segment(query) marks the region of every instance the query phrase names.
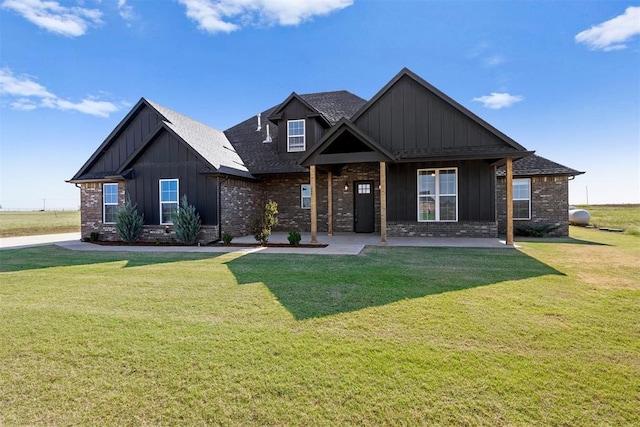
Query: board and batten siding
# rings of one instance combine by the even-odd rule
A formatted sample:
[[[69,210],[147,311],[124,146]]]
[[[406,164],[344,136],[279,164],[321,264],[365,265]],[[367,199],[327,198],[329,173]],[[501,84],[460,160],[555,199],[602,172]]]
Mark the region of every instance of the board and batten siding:
[[[417,222],[417,173],[418,169],[439,168],[458,168],[458,221],[495,221],[495,170],[483,160],[466,160],[461,161],[426,162],[414,163],[399,163],[389,165],[387,175],[387,220],[395,222],[402,221]]]
[[[412,79],[406,76],[402,78],[362,114],[356,119],[356,125],[387,150],[394,152],[420,150],[462,149],[472,147],[504,147],[504,143],[484,128],[435,94]]]
[[[133,166],[134,178],[126,181],[126,192],[144,213],[145,224],[159,224],[159,179],[179,179],[179,198],[186,194],[189,203],[195,207],[200,216],[203,225],[217,225],[217,180],[213,177],[198,173],[208,166],[194,153],[190,147],[167,131],[161,131],[157,137],[140,156]]]
[[[88,174],[105,172],[111,173],[117,170],[133,152],[139,148],[151,132],[156,129],[162,118],[157,112],[145,105],[132,119],[109,146],[106,151],[91,167],[87,172]]]
[[[296,159],[301,156],[301,152],[288,153],[287,149],[288,139],[288,134],[287,121],[305,119],[305,149],[307,150],[317,142],[321,138],[324,133],[324,129],[317,117],[308,117],[318,113],[311,110],[297,99],[293,98],[282,110],[281,120],[278,124],[278,151],[283,156],[289,156]]]

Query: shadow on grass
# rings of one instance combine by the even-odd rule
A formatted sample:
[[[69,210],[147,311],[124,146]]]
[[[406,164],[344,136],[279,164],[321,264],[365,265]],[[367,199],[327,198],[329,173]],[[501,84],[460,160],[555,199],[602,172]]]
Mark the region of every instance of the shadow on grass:
[[[129,268],[150,265],[176,262],[186,260],[195,260],[215,257],[222,254],[200,253],[179,253],[175,252],[165,253],[103,252],[75,252],[52,245],[20,249],[0,251],[0,272],[21,271],[57,267],[88,265],[122,261],[127,261],[125,268]]]
[[[581,245],[604,246],[612,246],[610,244],[578,239],[570,237],[544,237],[540,238],[534,237],[515,237],[516,244],[525,242],[536,243],[551,243],[574,244]]]
[[[517,250],[456,248],[422,248],[376,247],[366,247],[363,255],[346,257],[332,256],[289,256],[262,254],[241,257],[226,263],[240,284],[263,282],[296,319],[307,319],[354,311],[369,307],[380,306],[402,300],[489,285],[505,281],[524,279],[547,275],[564,275],[553,268]]]

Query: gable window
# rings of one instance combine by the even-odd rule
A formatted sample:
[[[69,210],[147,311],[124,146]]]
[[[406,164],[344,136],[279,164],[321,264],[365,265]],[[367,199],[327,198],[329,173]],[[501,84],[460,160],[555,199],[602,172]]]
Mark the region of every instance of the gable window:
[[[304,119],[300,120],[289,120],[287,123],[287,152],[294,152],[305,151],[305,120]]]
[[[103,223],[107,224],[111,224],[116,223],[116,217],[118,206],[118,183],[104,183],[103,186]]]
[[[457,168],[447,168],[445,169],[418,169],[418,221],[422,222],[431,221],[457,221]]]
[[[530,178],[519,178],[513,180],[513,219],[526,220],[531,219],[531,182]]]
[[[178,209],[178,203],[179,183],[178,179],[162,179],[159,181],[160,199],[160,224],[173,224],[174,219]]]
[[[311,207],[311,185],[309,184],[305,184],[301,185],[301,208],[304,209],[310,209]]]

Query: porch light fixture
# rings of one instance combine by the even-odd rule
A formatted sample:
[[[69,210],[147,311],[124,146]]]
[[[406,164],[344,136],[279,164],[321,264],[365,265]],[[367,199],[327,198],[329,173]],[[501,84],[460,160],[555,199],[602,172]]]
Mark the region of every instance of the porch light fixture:
[[[345,183],[344,188],[344,190],[345,192],[349,190],[349,188],[348,183]]]

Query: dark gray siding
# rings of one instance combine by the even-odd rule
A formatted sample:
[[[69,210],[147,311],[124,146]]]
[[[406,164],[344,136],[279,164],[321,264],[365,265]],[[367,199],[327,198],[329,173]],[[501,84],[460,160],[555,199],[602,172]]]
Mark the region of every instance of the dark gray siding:
[[[162,119],[158,113],[146,106],[144,106],[139,113],[135,115],[131,121],[108,147],[103,155],[90,168],[86,173],[112,172],[116,171],[121,165],[135,150],[139,148],[147,137],[158,125]]]
[[[457,148],[462,149],[470,147],[504,147],[505,143],[445,101],[409,77],[404,76],[375,103],[356,120],[356,125],[374,140],[392,152],[409,151],[425,149],[436,150]]]
[[[134,178],[127,181],[126,190],[132,199],[144,213],[145,224],[159,224],[159,179],[179,179],[179,198],[186,194],[190,204],[194,205],[204,225],[217,225],[217,182],[215,178],[206,176],[198,173],[205,168],[204,162],[185,144],[167,131],[162,131],[138,159],[134,165]]]
[[[307,149],[316,143],[322,136],[325,130],[317,117],[308,117],[317,113],[311,110],[297,99],[293,98],[282,111],[282,119],[278,124],[278,151],[283,157],[290,156],[296,159],[301,156],[301,152],[291,153],[287,153],[287,121],[305,119],[305,140]]]
[[[471,161],[458,161],[390,164],[387,176],[388,187],[387,200],[387,217],[389,221],[417,221],[417,170],[427,168],[441,168],[458,167],[458,221],[495,221],[495,169],[484,161],[474,160]]]

